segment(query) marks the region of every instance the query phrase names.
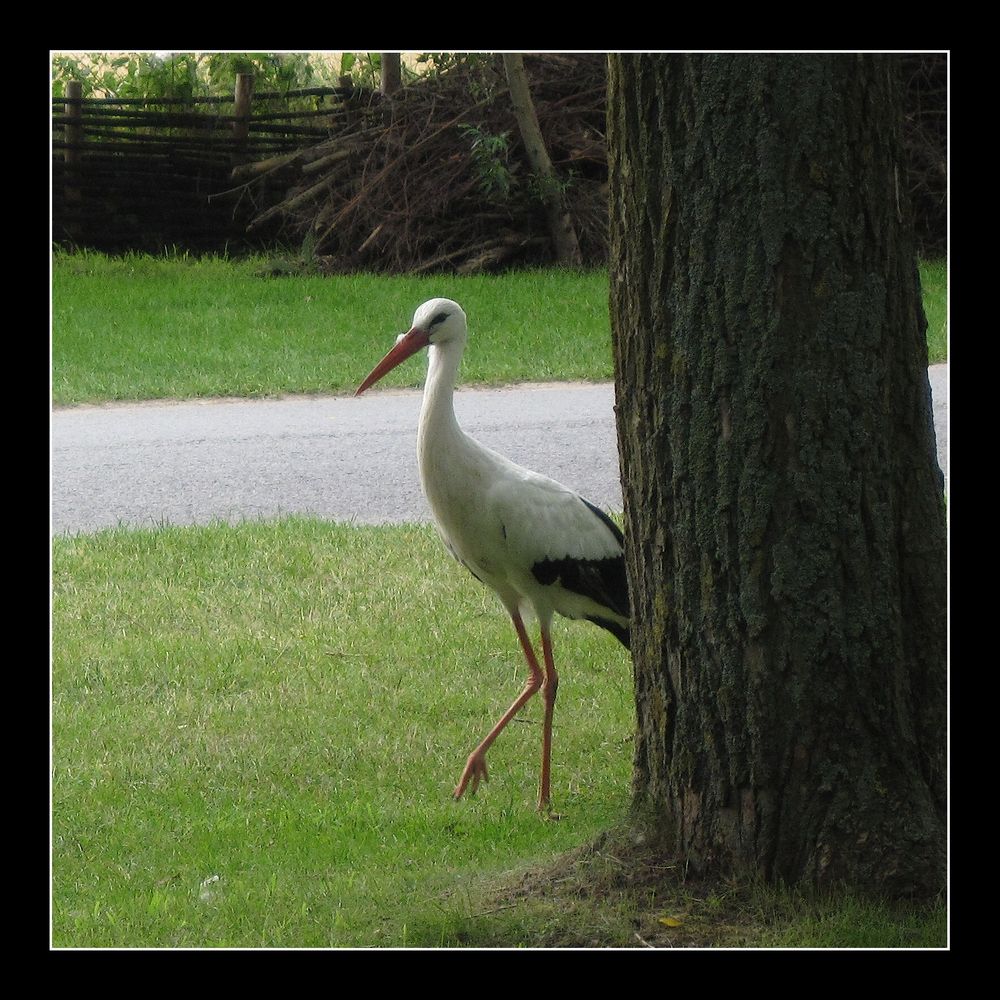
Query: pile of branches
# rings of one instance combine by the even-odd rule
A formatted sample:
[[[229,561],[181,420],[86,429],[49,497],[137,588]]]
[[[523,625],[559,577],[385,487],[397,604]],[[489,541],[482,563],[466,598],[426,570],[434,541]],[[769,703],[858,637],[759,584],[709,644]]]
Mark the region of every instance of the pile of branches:
[[[947,136],[948,90],[947,56],[936,53],[902,55],[902,73],[905,90],[905,117],[903,134],[906,162],[907,183],[913,209],[917,242],[921,255],[931,258],[942,256],[947,252]]]
[[[268,230],[281,241],[304,246],[309,265],[331,272],[419,273],[437,271],[469,273],[552,262],[552,251],[542,198],[527,166],[500,56],[476,55],[457,60],[448,69],[414,82],[391,97],[355,92],[353,119],[327,140],[297,153],[246,165],[234,172],[238,194],[268,206],[252,217],[250,232]],[[525,56],[536,111],[546,147],[562,183],[585,264],[603,264],[607,254],[607,169],[605,143],[605,57],[599,54]]]
[[[304,248],[295,265],[330,272],[419,273],[441,271],[464,274],[553,263],[555,256],[540,192],[527,164],[500,56],[481,54],[454,59],[449,68],[416,81],[390,97],[354,89],[346,117],[341,114],[331,137],[309,148],[239,168],[233,175],[240,184],[233,192],[259,206],[251,214],[250,233]],[[607,259],[606,58],[601,54],[549,54],[524,57],[543,140],[564,188],[563,197],[576,230],[585,265],[602,265]],[[906,91],[906,151],[920,253],[933,256],[946,250],[947,56],[931,54],[900,57]]]

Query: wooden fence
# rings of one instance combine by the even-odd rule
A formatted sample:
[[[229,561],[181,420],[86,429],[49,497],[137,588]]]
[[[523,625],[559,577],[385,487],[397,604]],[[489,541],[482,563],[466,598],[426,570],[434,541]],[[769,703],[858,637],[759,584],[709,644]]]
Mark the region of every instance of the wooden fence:
[[[245,222],[268,207],[268,185],[255,185],[252,190],[241,184],[233,172],[246,162],[272,157],[322,141],[378,111],[379,94],[353,88],[347,78],[341,87],[308,88],[284,93],[254,93],[253,76],[240,75],[232,97],[170,98],[82,98],[80,83],[69,83],[64,98],[53,98],[52,238],[56,243],[87,247],[111,253],[132,249],[153,252],[172,247],[195,251],[240,251],[272,241],[277,232],[257,229],[251,244]]]
[[[233,96],[193,98],[83,99],[78,85],[69,84],[67,97],[53,99],[53,241],[115,253],[133,249],[158,252],[165,248],[236,253],[272,245],[284,235],[302,241],[302,217],[294,238],[291,231],[300,205],[343,221],[343,212],[354,212],[343,239],[319,250],[353,266],[374,270],[386,262],[381,247],[393,244],[392,266],[399,270],[478,258],[498,245],[498,222],[509,231],[501,239],[524,247],[537,238],[530,211],[520,213],[528,223],[512,225],[511,205],[456,200],[455,178],[474,189],[481,179],[451,163],[461,151],[451,136],[434,163],[448,167],[455,212],[443,220],[452,228],[442,240],[441,180],[433,171],[401,185],[391,170],[413,163],[396,150],[405,135],[410,153],[461,119],[499,137],[510,128],[505,109],[468,104],[469,79],[444,74],[432,89],[409,87],[408,118],[398,101],[390,117],[379,93],[354,88],[346,77],[340,87],[297,90],[285,94],[255,93],[251,76],[239,78]],[[904,137],[907,187],[914,206],[920,250],[931,257],[947,250],[947,54],[921,53],[900,56],[906,97]],[[571,161],[582,150],[578,136],[588,136],[585,157],[593,168],[574,187],[576,220],[590,220],[596,262],[605,237],[606,196],[598,190],[603,183],[603,75],[591,91],[579,83],[565,56],[557,56],[547,76],[542,63],[532,84],[536,101],[557,112],[563,123],[547,140]],[[351,139],[300,161],[290,173],[269,167],[295,151],[349,135]],[[414,220],[411,213],[430,203],[433,210]],[[377,167],[369,171],[366,150],[373,150]],[[388,123],[401,126],[389,135]]]

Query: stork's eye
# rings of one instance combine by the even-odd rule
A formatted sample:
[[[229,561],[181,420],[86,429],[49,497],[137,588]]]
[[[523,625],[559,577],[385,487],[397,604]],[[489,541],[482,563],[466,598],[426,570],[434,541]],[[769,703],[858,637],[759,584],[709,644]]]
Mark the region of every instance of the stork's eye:
[[[430,327],[433,327],[443,322],[448,318],[449,314],[446,312],[440,312],[434,316],[430,322]]]

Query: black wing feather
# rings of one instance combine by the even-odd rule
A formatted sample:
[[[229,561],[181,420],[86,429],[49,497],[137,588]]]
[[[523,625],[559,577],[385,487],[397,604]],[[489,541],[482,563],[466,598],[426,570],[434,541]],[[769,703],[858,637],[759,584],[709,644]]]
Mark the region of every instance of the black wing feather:
[[[628,618],[630,614],[628,587],[623,553],[616,556],[597,559],[561,558],[555,559],[545,558],[532,565],[532,574],[539,583],[546,586],[559,582],[565,589],[587,597],[618,615]],[[613,633],[626,647],[630,648],[629,628],[609,619],[594,616],[587,619]],[[610,517],[584,498],[583,503],[609,528],[622,550],[625,544],[622,532]]]

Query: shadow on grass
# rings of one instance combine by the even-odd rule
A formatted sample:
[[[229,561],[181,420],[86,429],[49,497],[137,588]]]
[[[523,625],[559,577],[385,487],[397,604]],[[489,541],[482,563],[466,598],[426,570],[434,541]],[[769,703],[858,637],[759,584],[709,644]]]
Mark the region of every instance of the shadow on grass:
[[[438,897],[431,908],[408,919],[405,939],[408,947],[535,948],[816,948],[934,949],[947,947],[947,914],[944,899],[918,903],[897,903],[867,899],[849,890],[810,892],[727,879],[696,880],[685,877],[684,866],[628,844],[626,835],[619,831],[566,854],[545,868],[529,868],[471,881]]]

